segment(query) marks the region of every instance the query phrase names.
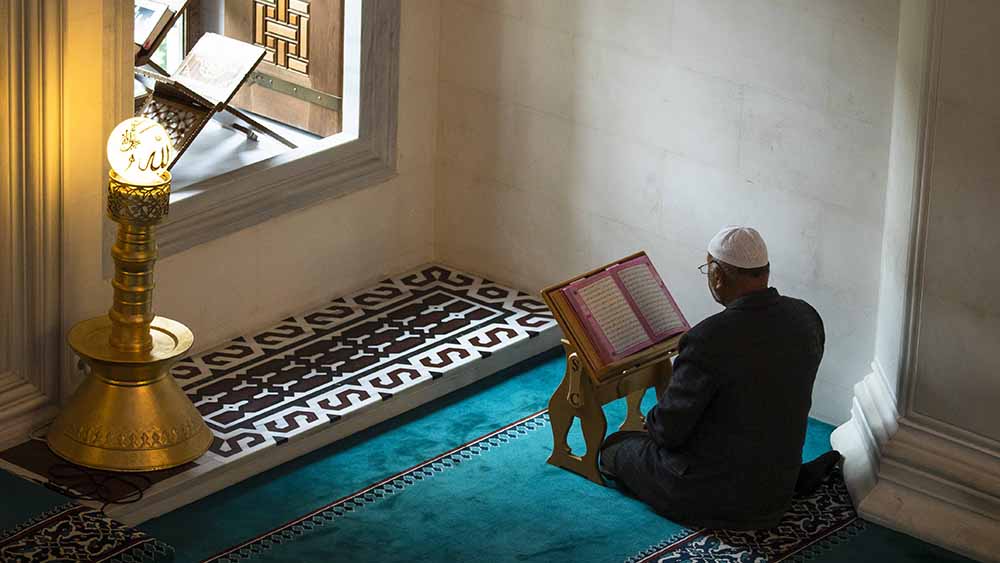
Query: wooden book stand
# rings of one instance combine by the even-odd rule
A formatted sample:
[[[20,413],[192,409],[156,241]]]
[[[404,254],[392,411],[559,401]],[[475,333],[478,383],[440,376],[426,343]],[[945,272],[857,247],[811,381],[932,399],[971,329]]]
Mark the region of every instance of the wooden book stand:
[[[562,342],[566,355],[566,371],[563,381],[549,400],[549,414],[553,436],[553,450],[547,463],[569,470],[599,484],[604,484],[598,465],[598,453],[607,432],[607,421],[602,406],[623,397],[627,400],[627,415],[619,430],[642,430],[645,422],[641,409],[642,398],[649,388],[654,388],[658,396],[665,391],[672,375],[671,358],[676,354],[681,335],[677,335],[614,363],[604,365],[575,311],[561,290],[573,282],[599,273],[614,265],[645,255],[638,253],[543,290],[542,296],[554,315],[565,336]],[[587,451],[582,455],[575,454],[566,440],[574,417],[579,417]]]
[[[231,105],[231,100],[263,58],[266,52],[264,48],[212,33],[205,33],[185,57],[176,73],[170,76],[136,67],[135,74],[154,80],[154,87],[141,102],[136,102],[136,115],[150,118],[164,126],[170,135],[176,151],[168,169],[173,167],[215,113],[223,111],[230,112],[248,125],[235,123],[231,126],[247,135],[252,140],[257,140],[255,130],[264,133],[292,149],[297,148],[295,144]],[[199,91],[185,84],[185,78],[196,77],[208,91]],[[135,59],[163,71],[141,52]]]

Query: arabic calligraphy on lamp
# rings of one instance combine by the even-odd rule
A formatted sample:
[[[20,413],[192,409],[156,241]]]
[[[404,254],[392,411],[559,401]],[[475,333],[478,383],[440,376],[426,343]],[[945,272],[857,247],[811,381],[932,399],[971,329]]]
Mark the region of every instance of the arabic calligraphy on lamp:
[[[166,172],[174,153],[174,149],[169,134],[163,126],[149,118],[133,117],[121,122],[113,131],[109,137],[107,147],[107,154],[110,166],[121,182],[137,186],[155,186],[170,180]]]

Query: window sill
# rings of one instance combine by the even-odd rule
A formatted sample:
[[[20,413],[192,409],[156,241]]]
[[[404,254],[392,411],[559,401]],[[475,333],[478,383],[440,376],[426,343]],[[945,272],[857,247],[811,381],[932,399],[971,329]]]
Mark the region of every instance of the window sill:
[[[172,195],[180,194],[192,188],[197,190],[199,185],[216,177],[291,151],[289,147],[262,132],[256,132],[257,140],[250,139],[243,131],[235,129],[233,125],[244,125],[229,112],[221,112],[214,115],[205,126],[182,157],[180,163],[172,169]],[[317,146],[318,142],[324,142],[323,138],[267,118],[258,114],[251,114],[253,118],[294,143],[300,148]],[[342,144],[357,137],[356,131],[335,144]]]

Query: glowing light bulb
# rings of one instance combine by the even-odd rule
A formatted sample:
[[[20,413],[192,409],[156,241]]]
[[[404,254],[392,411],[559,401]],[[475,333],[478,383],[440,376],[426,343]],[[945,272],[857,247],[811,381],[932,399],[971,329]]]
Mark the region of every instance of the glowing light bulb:
[[[162,175],[167,169],[174,155],[174,149],[169,135],[163,126],[151,119],[143,117],[133,117],[121,122],[113,131],[109,137],[107,147],[108,159],[111,167],[123,182],[134,185],[158,185],[164,182]]]

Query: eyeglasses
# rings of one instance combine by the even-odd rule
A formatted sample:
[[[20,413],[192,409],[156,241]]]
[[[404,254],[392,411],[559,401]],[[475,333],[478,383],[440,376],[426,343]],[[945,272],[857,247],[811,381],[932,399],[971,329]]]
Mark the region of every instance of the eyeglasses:
[[[704,275],[708,275],[710,268],[711,264],[712,265],[716,263],[714,261],[710,261],[698,267],[698,270]]]

